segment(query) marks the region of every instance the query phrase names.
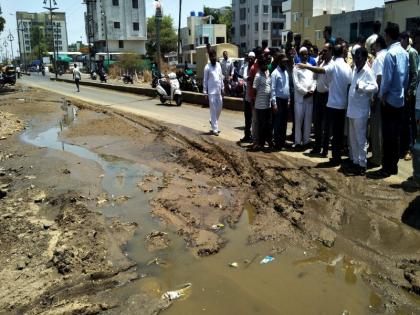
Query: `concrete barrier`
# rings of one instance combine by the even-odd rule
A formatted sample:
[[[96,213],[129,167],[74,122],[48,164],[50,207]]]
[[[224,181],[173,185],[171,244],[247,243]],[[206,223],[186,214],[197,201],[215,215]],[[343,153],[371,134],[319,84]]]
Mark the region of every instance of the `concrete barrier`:
[[[129,85],[120,85],[107,83],[103,83],[88,81],[81,80],[80,85],[90,86],[100,88],[142,95],[153,97],[157,95],[155,89],[150,87],[141,87]],[[206,101],[205,97],[202,93],[188,92],[183,91],[182,97],[184,102],[194,105],[208,106],[208,101]],[[243,111],[243,103],[242,99],[238,98],[228,97],[224,97],[223,107],[230,110],[239,111]],[[61,82],[71,83],[74,84],[74,80],[59,78],[50,78],[50,80]]]

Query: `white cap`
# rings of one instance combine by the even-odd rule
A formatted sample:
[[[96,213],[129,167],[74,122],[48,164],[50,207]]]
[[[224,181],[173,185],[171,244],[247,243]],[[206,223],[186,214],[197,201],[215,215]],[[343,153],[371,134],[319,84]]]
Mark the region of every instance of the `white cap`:
[[[249,51],[248,57],[254,57],[255,59],[255,54],[252,50],[250,53]]]
[[[303,46],[303,47],[300,48],[299,53],[306,52],[308,52],[308,49],[307,48]]]

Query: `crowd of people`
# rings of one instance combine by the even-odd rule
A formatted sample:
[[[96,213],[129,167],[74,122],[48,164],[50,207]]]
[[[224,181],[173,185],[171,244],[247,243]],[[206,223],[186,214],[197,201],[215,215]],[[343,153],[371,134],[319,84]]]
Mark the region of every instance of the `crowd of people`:
[[[398,24],[388,23],[381,37],[381,22],[375,22],[372,35],[365,39],[360,35],[352,48],[343,38],[333,38],[331,27],[326,26],[324,30],[325,45],[319,49],[307,40],[301,42],[300,35],[289,32],[283,49],[256,48],[247,54],[246,60],[239,72],[245,83],[244,103],[245,125],[244,136],[239,142],[249,143],[249,149],[254,151],[289,150],[304,151],[310,149],[309,155],[327,157],[331,146],[332,158],[322,164],[327,167],[341,166],[353,175],[365,175],[368,166],[383,167],[370,175],[383,178],[398,174],[398,159],[411,160],[417,132],[417,124],[420,117],[419,52],[420,46],[420,30],[411,34],[406,32],[400,33]],[[203,91],[208,96],[211,116],[211,133],[216,136],[220,133],[218,122],[222,108],[227,76],[226,70],[230,66],[226,51],[220,64],[217,60],[216,51],[208,47],[210,63],[205,67]],[[292,134],[287,137],[287,124],[292,117]],[[368,160],[368,149],[373,153]],[[343,155],[348,155],[349,159],[342,160]]]

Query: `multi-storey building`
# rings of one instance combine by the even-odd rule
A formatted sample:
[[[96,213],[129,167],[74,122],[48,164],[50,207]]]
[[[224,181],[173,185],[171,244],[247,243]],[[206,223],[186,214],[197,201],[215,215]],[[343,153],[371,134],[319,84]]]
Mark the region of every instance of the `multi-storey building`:
[[[87,7],[85,15],[85,25],[88,42],[94,45],[96,52],[120,52],[124,51],[146,54],[145,44],[147,40],[146,12],[145,5],[145,0],[83,0]]]
[[[34,52],[34,46],[32,48],[33,40],[31,44],[31,32],[35,27],[39,28],[40,32],[45,38],[48,49],[51,51],[55,49],[59,51],[68,51],[68,42],[66,22],[66,17],[64,12],[54,12],[52,16],[52,27],[54,34],[54,47],[52,47],[51,30],[51,17],[50,13],[33,13],[17,11],[16,15],[18,34],[18,40],[21,53],[27,56]]]
[[[212,45],[226,43],[226,24],[212,24],[212,16],[204,16],[203,12],[198,12],[197,16],[193,10],[187,20],[187,26],[181,29],[181,39],[182,53],[184,62],[194,63],[195,61],[196,47],[208,44]]]
[[[323,30],[326,25],[331,25],[331,15],[354,11],[355,5],[355,0],[292,0],[291,11],[291,28],[293,32],[301,34],[303,40],[307,39],[318,46],[324,43],[323,34]]]
[[[242,53],[258,46],[280,47],[282,43],[282,32],[284,31],[286,22],[286,16],[283,12],[282,6],[285,0],[232,0],[232,33],[234,43],[239,46]]]

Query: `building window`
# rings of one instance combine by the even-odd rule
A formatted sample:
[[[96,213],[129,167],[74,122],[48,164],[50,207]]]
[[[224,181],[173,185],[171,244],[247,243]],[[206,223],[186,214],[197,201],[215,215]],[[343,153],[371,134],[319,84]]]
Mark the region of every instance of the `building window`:
[[[269,23],[265,22],[263,24],[263,29],[264,31],[268,31],[268,24]]]
[[[259,31],[259,23],[255,23],[255,28],[254,26],[255,32],[257,32]]]
[[[246,18],[246,8],[241,8],[240,11],[240,20],[245,20]]]
[[[114,28],[119,29],[120,27],[120,22],[114,22]]]
[[[320,30],[316,30],[315,33],[315,39],[317,40],[321,40],[323,35],[323,32]]]
[[[223,37],[216,37],[216,44],[220,44],[225,43],[225,38]]]
[[[138,8],[138,0],[132,0],[132,7],[136,9]]]
[[[62,51],[63,50],[62,46],[60,46],[58,47],[59,51]]]
[[[268,14],[269,12],[269,6],[268,5],[264,5],[263,8],[263,12],[264,14]]]
[[[133,22],[133,30],[135,31],[139,31],[139,22]]]
[[[254,10],[256,15],[258,15],[259,11],[259,5],[255,5],[255,9]]]
[[[309,27],[310,23],[310,18],[309,17],[305,17],[304,20],[304,25],[305,27]]]
[[[119,6],[119,0],[112,0],[113,7],[114,6]]]
[[[30,52],[31,48],[30,50],[30,46],[26,46],[26,51]]]
[[[240,36],[246,36],[246,24],[242,24],[241,26],[240,24]]]
[[[242,4],[246,3],[246,0],[240,0],[240,4]]]
[[[254,46],[257,47],[258,47],[259,41],[257,40],[255,40]]]
[[[124,41],[123,40],[119,40],[119,48],[124,48]]]

